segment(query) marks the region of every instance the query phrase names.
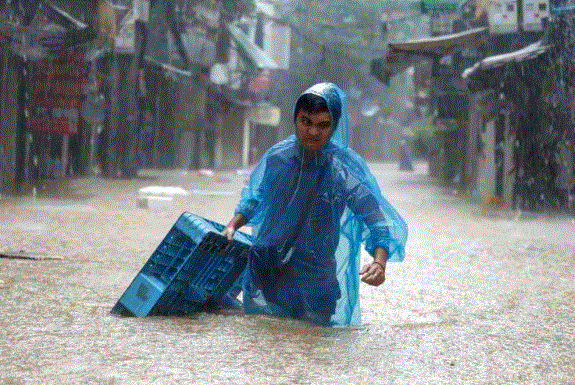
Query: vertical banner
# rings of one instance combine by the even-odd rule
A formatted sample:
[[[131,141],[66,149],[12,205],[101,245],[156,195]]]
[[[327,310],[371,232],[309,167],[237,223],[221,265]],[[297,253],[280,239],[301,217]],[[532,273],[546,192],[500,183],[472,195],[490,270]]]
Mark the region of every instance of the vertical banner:
[[[56,57],[35,62],[32,68],[32,74],[29,112],[30,110],[29,132],[40,134],[45,133],[70,134],[76,134],[78,130],[78,123],[82,89],[84,62],[83,48],[74,48]]]

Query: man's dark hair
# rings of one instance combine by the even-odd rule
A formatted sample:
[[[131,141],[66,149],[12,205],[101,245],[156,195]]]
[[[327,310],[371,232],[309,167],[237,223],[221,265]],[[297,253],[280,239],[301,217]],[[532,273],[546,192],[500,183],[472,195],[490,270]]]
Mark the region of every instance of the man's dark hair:
[[[294,117],[297,116],[298,112],[302,109],[308,113],[329,112],[327,104],[324,98],[320,96],[310,93],[306,93],[301,96],[296,103]]]

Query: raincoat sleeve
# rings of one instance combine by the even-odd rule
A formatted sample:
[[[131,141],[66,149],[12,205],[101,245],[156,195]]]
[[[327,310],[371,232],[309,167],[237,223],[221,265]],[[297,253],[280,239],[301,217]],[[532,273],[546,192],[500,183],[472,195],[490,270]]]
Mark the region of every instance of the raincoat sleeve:
[[[377,182],[363,159],[351,151],[347,151],[347,160],[346,164],[350,166],[350,182],[348,182],[349,194],[347,203],[355,216],[365,224],[366,229],[362,234],[362,239],[365,243],[365,249],[372,256],[376,247],[383,247],[387,252],[389,261],[402,261],[404,257],[404,248],[407,237],[407,226],[405,222],[388,201],[382,195]]]
[[[369,231],[365,240],[366,244],[366,251],[372,256],[375,248],[380,247],[384,248],[389,253],[390,233],[382,211],[372,193],[367,187],[360,183],[358,183],[351,192],[348,203],[355,215],[362,219]]]
[[[259,224],[263,220],[264,214],[262,208],[262,203],[265,189],[264,180],[264,175],[267,163],[267,152],[258,163],[251,174],[248,184],[243,187],[240,199],[235,210],[235,214],[241,213],[246,219],[246,225],[254,225]]]
[[[262,223],[269,208],[269,203],[266,203],[266,195],[269,190],[270,183],[274,183],[274,180],[277,176],[277,170],[274,169],[274,164],[282,154],[286,154],[286,149],[290,149],[295,141],[295,137],[289,137],[289,138],[270,147],[264,154],[252,172],[250,176],[248,184],[242,189],[242,193],[234,214],[241,213],[246,219],[246,225],[254,227]]]

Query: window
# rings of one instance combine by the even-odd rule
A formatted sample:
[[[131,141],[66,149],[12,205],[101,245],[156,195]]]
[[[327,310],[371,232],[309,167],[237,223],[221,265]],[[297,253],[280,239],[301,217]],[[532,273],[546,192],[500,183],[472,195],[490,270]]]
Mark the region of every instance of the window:
[[[493,13],[502,13],[502,4],[498,2],[493,2],[490,4],[491,10],[492,8]]]

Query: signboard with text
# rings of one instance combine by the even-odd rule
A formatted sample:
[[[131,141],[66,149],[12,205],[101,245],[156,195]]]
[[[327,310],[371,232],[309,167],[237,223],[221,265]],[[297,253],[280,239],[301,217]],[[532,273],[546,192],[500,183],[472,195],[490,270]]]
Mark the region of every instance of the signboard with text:
[[[421,0],[421,11],[423,14],[438,13],[457,13],[459,5],[459,0]]]
[[[78,130],[78,123],[82,91],[82,84],[84,65],[84,56],[82,48],[75,48],[64,53],[57,57],[41,60],[34,63],[32,67],[32,77],[30,89],[30,108],[29,131],[40,134],[46,133],[69,134],[76,134]]]

